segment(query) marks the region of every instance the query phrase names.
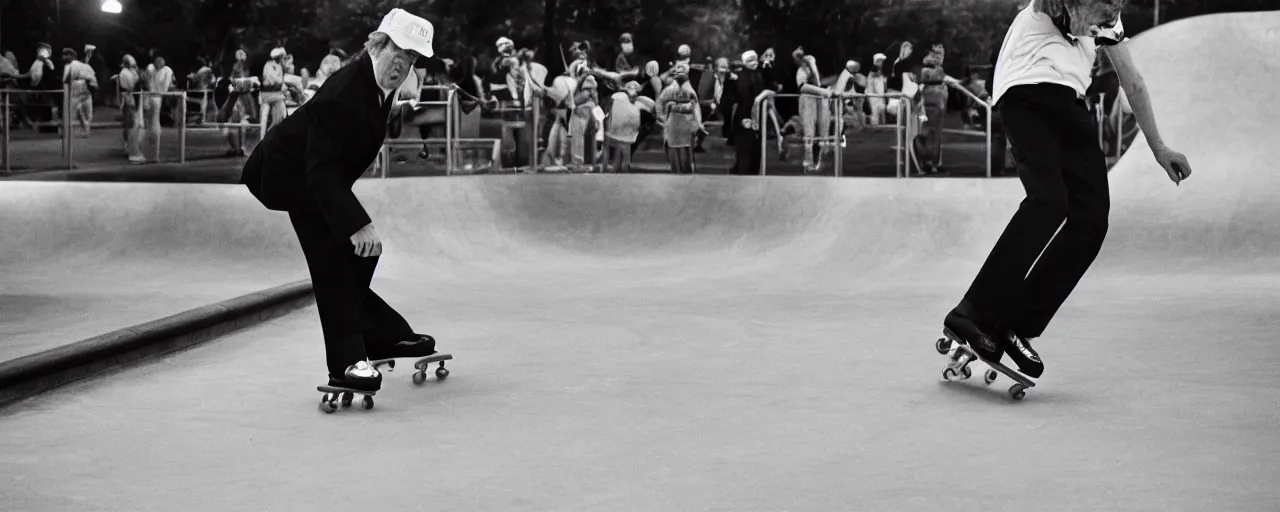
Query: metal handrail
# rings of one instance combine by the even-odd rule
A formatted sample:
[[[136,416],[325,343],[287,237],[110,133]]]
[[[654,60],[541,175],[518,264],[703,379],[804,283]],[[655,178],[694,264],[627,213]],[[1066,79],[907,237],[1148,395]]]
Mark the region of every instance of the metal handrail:
[[[982,104],[987,113],[986,118],[986,128],[985,132],[986,144],[986,156],[985,161],[986,175],[987,179],[992,177],[992,165],[991,161],[992,157],[992,107],[987,101],[983,100],[965,88],[960,86],[958,82],[947,81],[946,84],[952,88],[960,91],[976,102]]]
[[[11,96],[15,93],[26,95],[55,94],[62,94],[61,112],[62,136],[62,145],[61,149],[65,164],[68,170],[73,169],[72,152],[70,86],[65,84],[61,90],[33,90],[5,88],[0,90],[0,96],[3,102],[3,126],[1,130],[3,134],[3,144],[0,148],[0,160],[2,160],[3,168],[6,173],[11,172],[10,145],[10,125],[12,117],[12,106]]]

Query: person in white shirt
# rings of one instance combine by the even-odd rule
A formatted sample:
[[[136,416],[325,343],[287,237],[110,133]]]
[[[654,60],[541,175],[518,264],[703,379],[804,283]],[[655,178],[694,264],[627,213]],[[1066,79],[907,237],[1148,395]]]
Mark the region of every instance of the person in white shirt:
[[[1156,159],[1174,183],[1179,183],[1192,173],[1186,157],[1165,145],[1157,128],[1147,88],[1130,56],[1120,15],[1127,0],[1035,0],[1016,17],[1006,35],[995,69],[993,97],[1017,160],[1019,176],[1027,194],[959,305],[949,313],[943,323],[950,336],[974,349],[983,358],[997,362],[1007,353],[1022,373],[1038,379],[1045,365],[1027,340],[1040,337],[1056,311],[1063,304],[1099,252],[1108,229],[1110,199],[1106,162],[1084,96],[1091,81],[1091,70],[1099,48],[1105,50],[1116,65],[1120,80]]]
[[[142,113],[139,102],[140,96],[136,93],[140,90],[142,78],[136,60],[131,55],[127,54],[122,58],[121,71],[116,77],[122,117],[122,125],[125,144],[125,151],[130,162],[134,164],[145,163],[145,159],[139,147],[139,131],[143,124]]]
[[[154,58],[154,64],[150,66],[144,80],[148,92],[158,94],[144,94],[144,112],[146,119],[148,139],[151,153],[158,159],[162,128],[161,123],[161,115],[164,102],[163,93],[168,93],[174,82],[174,73],[165,63],[165,59],[157,54]]]
[[[87,64],[79,60],[76,50],[70,48],[63,48],[62,57],[65,64],[63,75],[63,82],[68,86],[69,94],[69,108],[81,125],[79,136],[86,139],[90,134],[93,112],[93,96],[98,88],[98,84],[95,71]]]
[[[283,62],[287,52],[284,48],[277,47],[271,51],[269,61],[264,65],[261,80],[260,102],[263,106],[267,116],[266,131],[280,123],[286,117],[285,75]]]

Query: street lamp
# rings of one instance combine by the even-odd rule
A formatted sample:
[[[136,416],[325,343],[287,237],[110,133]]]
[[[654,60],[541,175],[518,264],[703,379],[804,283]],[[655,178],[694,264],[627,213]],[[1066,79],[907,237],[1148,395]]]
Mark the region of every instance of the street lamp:
[[[120,14],[122,11],[122,4],[117,0],[105,0],[101,5],[101,10],[106,13],[116,14]]]

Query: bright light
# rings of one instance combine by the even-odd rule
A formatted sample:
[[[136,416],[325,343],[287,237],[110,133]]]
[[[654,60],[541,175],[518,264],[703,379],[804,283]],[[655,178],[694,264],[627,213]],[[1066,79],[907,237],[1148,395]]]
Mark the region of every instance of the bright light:
[[[100,7],[103,12],[114,14],[120,14],[122,11],[122,4],[117,0],[105,0]]]

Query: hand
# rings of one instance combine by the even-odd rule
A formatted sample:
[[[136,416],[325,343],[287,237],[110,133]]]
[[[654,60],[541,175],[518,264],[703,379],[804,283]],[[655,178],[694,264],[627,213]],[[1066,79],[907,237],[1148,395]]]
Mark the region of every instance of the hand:
[[[382,244],[372,224],[368,224],[351,236],[350,239],[355,248],[355,255],[362,257],[375,257],[380,255],[382,251]]]
[[[1153,152],[1157,161],[1165,170],[1171,180],[1177,184],[1186,179],[1190,176],[1192,171],[1186,157],[1182,154],[1167,147],[1162,146]]]

